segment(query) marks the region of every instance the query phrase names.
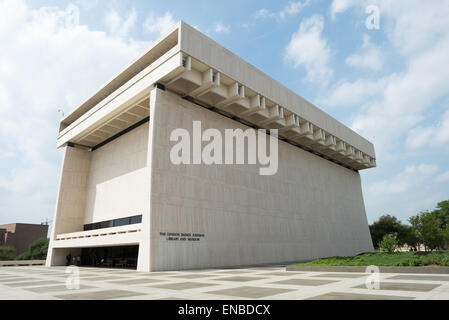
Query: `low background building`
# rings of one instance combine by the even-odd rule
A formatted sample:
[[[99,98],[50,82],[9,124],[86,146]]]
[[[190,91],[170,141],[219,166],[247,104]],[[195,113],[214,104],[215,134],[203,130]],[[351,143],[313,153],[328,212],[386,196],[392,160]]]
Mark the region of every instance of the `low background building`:
[[[47,238],[48,229],[48,225],[38,224],[14,223],[10,224],[0,225],[0,246],[8,246],[12,247],[16,249],[16,254],[18,255],[28,250],[30,244],[38,240],[43,238]]]

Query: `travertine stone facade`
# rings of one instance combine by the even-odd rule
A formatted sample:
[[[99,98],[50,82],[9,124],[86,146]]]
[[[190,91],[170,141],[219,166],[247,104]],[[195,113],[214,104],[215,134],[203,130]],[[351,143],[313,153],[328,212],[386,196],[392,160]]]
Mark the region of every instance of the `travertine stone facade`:
[[[64,149],[63,165],[47,262],[47,266],[63,264],[66,253],[79,254],[82,248],[139,245],[137,270],[147,271],[289,262],[333,255],[350,255],[373,250],[364,207],[359,171],[376,166],[374,146],[367,140],[188,25],[181,22],[148,51],[61,121],[57,145]],[[279,163],[276,175],[259,175],[259,165],[237,165],[173,164],[170,160],[170,151],[174,143],[169,140],[173,129],[184,128],[192,134],[192,121],[201,121],[202,129],[214,128],[219,130],[254,127],[279,130]],[[141,222],[83,231],[84,225],[128,217],[142,214]]]
[[[158,270],[258,264],[297,261],[332,255],[349,255],[373,250],[366,219],[359,174],[284,142],[279,143],[279,171],[273,176],[259,176],[257,165],[172,165],[169,159],[170,148],[169,133],[176,128],[191,129],[193,120],[200,120],[205,128],[216,128],[222,130],[232,128],[247,129],[244,125],[186,101],[169,92],[156,90],[154,128],[158,133],[153,142],[153,151],[151,197],[151,270]],[[160,232],[187,233],[199,233],[205,235],[199,242],[179,241],[167,241],[165,236],[160,236]]]
[[[149,206],[149,175],[147,163],[148,149],[148,141],[149,127],[147,123],[139,127],[91,153],[91,162],[87,184],[87,195],[85,212],[84,217],[84,223],[89,223],[93,221],[101,221],[122,218],[125,211],[131,215],[137,215],[147,211]]]

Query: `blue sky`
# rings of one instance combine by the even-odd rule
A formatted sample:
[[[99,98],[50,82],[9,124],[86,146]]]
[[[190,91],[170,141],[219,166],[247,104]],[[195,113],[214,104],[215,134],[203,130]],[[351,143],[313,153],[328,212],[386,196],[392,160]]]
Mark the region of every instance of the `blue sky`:
[[[361,172],[365,202],[369,223],[386,213],[393,214],[403,221],[422,210],[432,209],[439,200],[449,199],[449,62],[449,6],[444,1],[380,0],[225,1],[80,1],[0,0],[0,118],[0,223],[23,222],[36,223],[53,218],[62,153],[55,148],[60,108],[67,114],[145,50],[177,21],[184,20],[373,142],[377,153],[377,168]],[[380,29],[368,29],[365,23],[370,14],[365,11],[370,4],[379,9]]]

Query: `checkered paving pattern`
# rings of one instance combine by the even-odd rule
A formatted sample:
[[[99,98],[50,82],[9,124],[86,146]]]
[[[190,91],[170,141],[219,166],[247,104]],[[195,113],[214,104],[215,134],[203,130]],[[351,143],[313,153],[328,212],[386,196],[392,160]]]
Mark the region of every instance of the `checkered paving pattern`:
[[[193,270],[144,273],[131,270],[82,267],[78,269],[80,276],[80,288],[67,287],[66,282],[70,275],[66,271],[66,267],[20,266],[22,267],[0,267],[0,299],[84,299],[172,299],[218,300],[237,299],[284,299],[291,300],[314,299],[363,300],[392,299],[396,300],[409,299],[449,299],[449,275],[380,274],[380,289],[368,289],[365,283],[369,275],[361,273],[325,272],[295,272],[285,271],[285,266],[277,266],[250,268]]]

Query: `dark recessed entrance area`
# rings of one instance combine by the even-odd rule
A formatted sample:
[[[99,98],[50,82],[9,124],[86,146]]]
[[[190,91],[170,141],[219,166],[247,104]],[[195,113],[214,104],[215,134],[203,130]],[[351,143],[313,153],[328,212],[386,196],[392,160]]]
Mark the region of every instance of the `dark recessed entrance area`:
[[[104,247],[82,248],[81,263],[82,266],[105,267],[110,268],[122,268],[137,269],[138,245],[133,245],[131,246],[122,246]]]

